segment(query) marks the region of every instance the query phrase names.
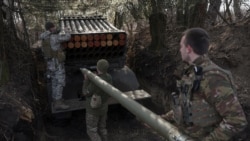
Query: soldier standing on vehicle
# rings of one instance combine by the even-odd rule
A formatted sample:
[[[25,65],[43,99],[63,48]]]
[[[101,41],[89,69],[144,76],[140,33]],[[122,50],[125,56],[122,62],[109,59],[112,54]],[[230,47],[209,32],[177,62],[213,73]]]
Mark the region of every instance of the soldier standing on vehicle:
[[[221,68],[215,64],[208,58],[207,54],[209,46],[209,37],[206,31],[200,28],[192,28],[185,31],[180,42],[180,51],[182,59],[184,62],[188,63],[188,67],[183,72],[181,80],[177,80],[178,93],[172,93],[172,110],[166,114],[160,116],[167,120],[175,122],[177,125],[183,132],[197,140],[210,141],[228,140],[236,134],[243,130],[247,126],[247,121],[243,110],[238,100],[231,73]]]
[[[87,133],[91,140],[92,141],[107,141],[107,133],[106,124],[108,108],[108,100],[110,96],[97,86],[89,80],[87,76],[85,74],[84,76],[85,80],[84,81],[83,89],[82,89],[84,97],[85,95],[86,97],[86,119]],[[110,84],[112,84],[112,79],[111,74],[107,73],[109,66],[109,65],[108,61],[104,59],[100,59],[97,63],[97,74],[100,78],[104,80]],[[96,102],[99,101],[101,102]]]
[[[65,69],[64,67],[65,55],[62,48],[61,43],[70,40],[71,36],[72,35],[68,33],[68,30],[62,31],[58,30],[55,25],[51,22],[46,22],[45,27],[46,31],[44,32],[40,35],[40,39],[43,40],[42,51],[43,49],[45,59],[47,62],[47,77],[51,78],[52,88],[52,98],[54,102],[54,105],[53,105],[56,110],[64,110],[69,108],[69,106],[64,103],[62,99],[63,88],[65,85]]]

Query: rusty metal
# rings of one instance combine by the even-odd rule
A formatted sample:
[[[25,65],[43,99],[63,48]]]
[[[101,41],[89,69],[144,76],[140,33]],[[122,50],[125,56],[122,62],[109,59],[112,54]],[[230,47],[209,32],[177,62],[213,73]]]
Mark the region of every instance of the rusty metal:
[[[64,45],[66,49],[65,48],[66,56],[66,61],[65,63],[69,65],[77,63],[84,64],[88,61],[87,65],[95,65],[95,62],[99,59],[104,58],[109,61],[114,62],[112,60],[116,59],[116,62],[120,62],[121,59],[125,58],[127,48],[126,45],[127,36],[125,31],[120,30],[113,26],[113,25],[106,21],[106,19],[101,16],[83,17],[85,16],[67,16],[62,18],[58,21],[63,31],[67,27],[70,31],[72,37],[70,41],[67,42],[67,45]],[[122,67],[125,63],[124,61],[120,66]]]
[[[96,68],[96,63],[98,60],[103,58],[109,61],[110,65],[109,73],[111,74],[113,82],[115,87],[124,92],[131,92],[135,95],[132,95],[135,100],[140,99],[148,98],[151,96],[144,91],[140,97],[138,94],[139,84],[133,71],[125,65],[126,61],[126,52],[127,48],[126,44],[127,38],[127,34],[123,31],[116,28],[111,24],[106,21],[106,19],[100,16],[93,16],[89,17],[83,16],[65,16],[60,19],[59,23],[62,30],[69,29],[71,35],[71,39],[67,42],[61,44],[65,50],[66,58],[65,62],[66,82],[63,93],[65,102],[72,107],[66,111],[71,111],[85,108],[84,103],[87,101],[79,101],[78,97],[81,92],[81,88],[83,84],[83,77],[79,69],[83,67],[88,68],[95,72]],[[52,113],[66,112],[64,110],[56,110],[52,108]],[[50,93],[51,91],[47,91]]]

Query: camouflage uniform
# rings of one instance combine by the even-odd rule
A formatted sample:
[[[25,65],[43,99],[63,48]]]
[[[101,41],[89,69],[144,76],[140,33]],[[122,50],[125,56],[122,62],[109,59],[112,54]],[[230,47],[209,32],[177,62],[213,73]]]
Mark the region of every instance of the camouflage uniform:
[[[62,97],[63,88],[65,85],[65,73],[64,62],[59,61],[59,59],[54,57],[52,58],[45,58],[47,61],[47,74],[51,77],[52,87],[52,96],[53,100],[60,100]],[[40,35],[40,39],[43,40],[50,40],[50,45],[53,51],[62,51],[61,43],[67,41],[71,38],[71,35],[69,33],[63,34],[65,33],[51,33],[50,31],[46,31]]]
[[[238,100],[233,84],[232,80],[216,65],[206,56],[201,56],[195,60],[191,66],[185,70],[182,79],[176,82],[180,92],[181,93],[173,95],[173,107],[171,111],[166,114],[163,118],[175,122],[180,129],[188,135],[198,140],[211,141],[228,140],[237,133],[241,131],[246,127],[247,123],[245,115],[243,110]],[[200,82],[196,82],[198,75],[195,74],[194,67],[197,66],[203,68],[202,76],[200,76]],[[203,69],[210,67],[208,66],[217,66],[212,69],[207,71]]]
[[[91,140],[92,141],[107,141],[107,133],[106,124],[108,108],[108,103],[107,103],[110,96],[104,92],[97,86],[93,83],[87,79],[87,80],[84,81],[83,90],[83,92],[86,97],[86,117],[87,133]],[[102,103],[101,107],[97,108],[92,108],[90,105],[91,97],[93,94],[97,94],[97,95],[101,96],[102,102]],[[112,79],[111,75],[105,72],[105,73],[97,75],[104,80],[110,84],[112,84]],[[87,89],[87,94],[86,92]]]

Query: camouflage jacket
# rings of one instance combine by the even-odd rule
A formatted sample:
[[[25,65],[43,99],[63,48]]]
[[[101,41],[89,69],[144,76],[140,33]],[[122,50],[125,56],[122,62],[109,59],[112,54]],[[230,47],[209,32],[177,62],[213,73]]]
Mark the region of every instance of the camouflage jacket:
[[[108,104],[107,102],[110,96],[92,82],[89,80],[85,80],[83,86],[82,90],[84,94],[86,97],[86,112],[90,114],[98,116],[106,114],[108,110]],[[90,104],[91,98],[91,96],[94,94],[96,94],[101,96],[102,100],[102,106],[99,108],[91,108]],[[102,79],[106,81],[108,83],[112,85],[112,78],[110,74],[106,73],[102,74],[97,75]],[[88,91],[87,93],[85,92]]]
[[[47,66],[48,70],[52,71],[53,72],[61,68],[62,69],[64,69],[63,65],[65,64],[63,63],[65,59],[66,58],[62,48],[61,43],[66,41],[70,40],[71,36],[71,34],[67,33],[63,32],[65,31],[59,33],[55,32],[56,33],[51,33],[50,31],[46,31],[42,33],[39,38],[41,40],[46,40],[46,45],[42,47],[42,50],[44,54],[44,57],[47,61]]]
[[[199,140],[209,141],[228,140],[237,133],[241,131],[246,127],[247,123],[245,115],[243,110],[238,100],[237,96],[230,80],[224,73],[220,71],[215,69],[216,70],[211,70],[203,73],[198,90],[194,91],[193,92],[190,88],[187,93],[191,93],[191,96],[189,95],[190,105],[198,101],[208,104],[214,111],[213,111],[216,118],[216,122],[210,122],[213,124],[202,124],[206,126],[202,127],[196,124],[192,124],[188,125],[182,122],[177,125],[181,129],[187,134],[192,137]],[[194,67],[197,66],[204,68],[214,63],[206,56],[201,56],[194,61],[192,66],[191,64],[184,72],[183,76],[181,81],[190,82],[193,88],[195,78],[196,76],[194,72]],[[166,119],[170,119],[172,118],[167,116],[174,116],[172,117],[176,122],[176,117],[173,110],[166,114]],[[201,118],[201,122],[207,122],[206,117],[202,121],[203,115],[199,115]],[[192,114],[197,110],[203,110],[198,108],[196,110],[195,107]],[[185,108],[182,108],[183,113],[187,112]],[[184,102],[180,100],[180,103]]]
[[[50,38],[50,42],[51,48],[55,51],[60,50],[61,48],[61,43],[66,41],[70,40],[71,36],[72,35],[68,33],[64,33],[64,31],[59,33],[51,33],[50,31],[46,31],[44,32],[40,35],[39,39],[42,40]]]

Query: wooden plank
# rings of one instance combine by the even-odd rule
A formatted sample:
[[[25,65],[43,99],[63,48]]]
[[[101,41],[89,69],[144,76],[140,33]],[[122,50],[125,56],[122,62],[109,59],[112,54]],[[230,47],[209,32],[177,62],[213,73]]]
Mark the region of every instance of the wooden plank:
[[[79,99],[69,99],[64,101],[67,105],[70,105],[70,108],[66,110],[55,110],[53,106],[52,107],[51,105],[52,113],[54,113],[67,112],[72,111],[85,109],[86,107],[86,101],[84,100],[80,101]],[[129,97],[135,100],[139,100],[144,99],[151,98],[151,95],[146,92],[147,91],[141,90],[134,90],[136,91],[132,91],[124,92],[124,94],[125,94]],[[113,98],[110,98],[108,103],[110,104],[108,105],[117,104],[119,103]],[[53,105],[53,103],[51,104]]]

